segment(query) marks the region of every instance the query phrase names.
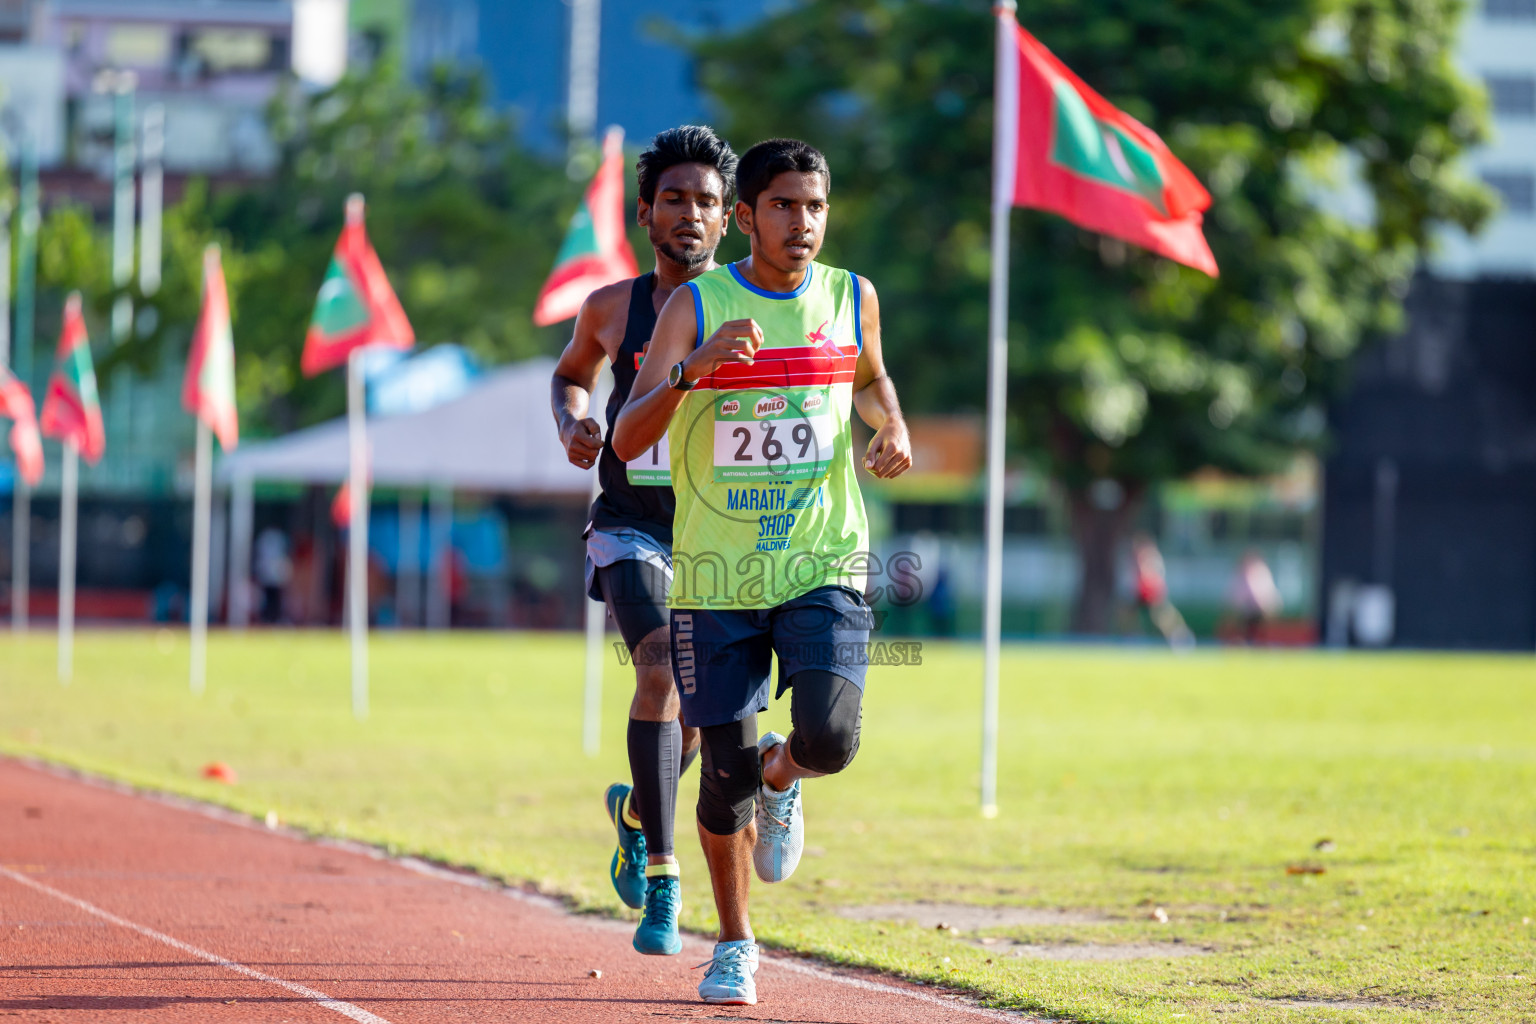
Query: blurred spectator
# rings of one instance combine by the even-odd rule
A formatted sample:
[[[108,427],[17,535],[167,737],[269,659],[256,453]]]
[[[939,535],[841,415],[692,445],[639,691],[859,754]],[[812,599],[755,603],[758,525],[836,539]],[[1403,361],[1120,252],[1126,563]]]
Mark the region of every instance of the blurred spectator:
[[[1229,594],[1229,601],[1239,620],[1244,641],[1251,645],[1259,643],[1263,636],[1265,623],[1279,614],[1283,602],[1270,568],[1257,551],[1249,549],[1240,560]]]
[[[933,633],[938,636],[953,636],[955,632],[955,621],[956,615],[953,591],[947,567],[941,564],[928,597],[928,609]]]
[[[159,623],[180,622],[187,621],[186,597],[180,585],[170,581],[163,581],[151,590],[151,614],[153,621]]]
[[[267,527],[256,537],[253,574],[262,594],[261,621],[268,623],[277,623],[283,620],[285,591],[292,578],[292,563],[289,557],[287,536],[278,527]]]
[[[466,612],[466,599],[468,595],[469,569],[467,560],[462,551],[457,548],[450,548],[448,560],[448,590],[450,610],[450,626],[464,623]]]
[[[395,609],[395,585],[387,563],[381,554],[370,549],[368,560],[367,585],[370,624],[376,626],[392,626],[397,624]]]
[[[301,624],[310,624],[323,621],[322,611],[324,604],[321,594],[323,583],[316,541],[313,535],[301,534],[294,545],[292,559],[292,581],[288,590],[287,609],[290,621]]]
[[[1164,561],[1154,541],[1147,534],[1138,534],[1132,542],[1135,577],[1136,604],[1153,626],[1173,648],[1181,649],[1193,646],[1194,639],[1182,616],[1169,600],[1166,583]]]

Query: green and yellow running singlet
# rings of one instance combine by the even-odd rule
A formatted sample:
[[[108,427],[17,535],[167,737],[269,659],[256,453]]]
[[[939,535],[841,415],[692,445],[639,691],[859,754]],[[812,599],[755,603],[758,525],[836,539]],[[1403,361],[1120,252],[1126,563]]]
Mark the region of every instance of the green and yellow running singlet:
[[[850,272],[812,263],[800,288],[788,293],[765,292],[749,283],[734,264],[715,269],[690,282],[700,345],[725,321],[751,318],[765,336],[752,364],[725,364],[687,393],[672,420],[667,434],[676,504],[673,541],[674,577],[667,603],[674,608],[770,608],[822,586],[842,584],[863,591],[868,549],[868,523],[856,477],[850,425],[855,370],[862,345],[858,282]]]

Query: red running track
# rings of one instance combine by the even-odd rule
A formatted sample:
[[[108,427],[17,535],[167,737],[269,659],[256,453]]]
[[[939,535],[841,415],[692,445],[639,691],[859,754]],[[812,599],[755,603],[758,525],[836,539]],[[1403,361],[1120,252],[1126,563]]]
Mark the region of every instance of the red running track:
[[[755,1007],[713,1007],[698,1002],[694,965],[709,957],[711,943],[687,936],[679,958],[642,957],[629,949],[630,924],[567,914],[551,901],[408,861],[392,861],[362,847],[308,840],[195,804],[134,795],[123,789],[0,758],[0,1019],[75,1024],[95,1021],[216,1024],[231,1022],[397,1024],[479,1022],[644,1022],[723,1019],[831,1024],[941,1024],[1022,1018],[972,1006],[920,987],[867,974],[828,971],[785,956],[764,956]]]

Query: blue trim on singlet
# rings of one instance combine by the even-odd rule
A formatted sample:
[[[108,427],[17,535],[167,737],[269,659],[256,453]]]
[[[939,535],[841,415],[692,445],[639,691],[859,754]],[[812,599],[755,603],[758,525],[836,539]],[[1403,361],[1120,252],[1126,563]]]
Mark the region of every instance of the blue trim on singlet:
[[[853,302],[855,322],[855,333],[858,351],[862,353],[863,342],[862,331],[861,302],[861,291],[858,276],[853,272],[849,270],[853,291]]]
[[[815,267],[814,263],[808,265],[806,274],[801,283],[794,291],[785,293],[764,290],[750,283],[742,274],[737,263],[733,263],[728,266],[737,283],[754,294],[769,299],[784,300],[797,298],[805,292],[811,283]]]
[[[695,348],[699,347],[704,341],[704,315],[702,298],[700,290],[694,282],[685,283],[692,293],[694,309],[696,317],[696,333]]]

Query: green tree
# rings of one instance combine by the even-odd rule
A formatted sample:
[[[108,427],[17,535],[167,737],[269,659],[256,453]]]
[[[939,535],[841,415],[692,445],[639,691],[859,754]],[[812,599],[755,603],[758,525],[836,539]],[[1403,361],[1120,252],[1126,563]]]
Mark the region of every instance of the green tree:
[[[1367,338],[1400,327],[1402,296],[1437,226],[1478,227],[1491,206],[1484,190],[1461,175],[1455,161],[1484,134],[1483,99],[1452,65],[1461,0],[1256,0],[1250,3],[1165,4],[1139,0],[1020,0],[1019,20],[1106,98],[1156,130],[1213,193],[1205,231],[1223,271],[1218,281],[1041,212],[1016,212],[1013,221],[1009,382],[1011,446],[1063,487],[1082,568],[1073,628],[1097,633],[1110,627],[1116,554],[1151,485],[1209,467],[1244,476],[1270,473],[1324,440],[1324,402],[1341,384],[1349,359]],[[785,133],[806,138],[826,151],[833,171],[833,223],[826,258],[868,274],[880,289],[888,358],[909,408],[925,412],[984,405],[994,21],[980,1],[802,0],[740,32],[696,42],[702,80],[723,109],[725,131],[740,144]],[[1329,201],[1349,170],[1371,199],[1368,218],[1348,220]]]
[[[574,189],[559,168],[517,146],[513,123],[490,108],[479,75],[441,69],[420,87],[397,73],[388,61],[378,61],[363,75],[348,77],[329,91],[314,95],[284,94],[274,104],[270,122],[282,156],[275,175],[251,188],[214,199],[209,208],[209,226],[230,236],[243,255],[240,295],[240,394],[242,409],[261,410],[271,428],[284,429],[338,413],[345,402],[340,373],[305,380],[298,370],[308,317],[342,222],[345,197],[355,191],[366,195],[368,231],[422,345],[454,340],[494,363],[546,352],[558,344],[558,332],[537,330],[530,322],[535,297],[552,263]]]
[[[194,181],[183,200],[166,211],[162,225],[162,280],[155,294],[147,297],[139,288],[137,275],[123,291],[132,298],[136,312],[133,336],[122,346],[108,344],[110,313],[118,292],[111,281],[111,225],[98,224],[87,206],[66,202],[49,210],[39,232],[38,261],[39,302],[34,357],[44,370],[49,365],[66,291],[81,290],[99,373],[103,382],[128,369],[149,373],[165,352],[186,353],[201,302],[202,249],[209,241],[228,241],[209,227],[203,214],[206,198],[206,184]],[[237,252],[232,262],[227,254],[225,262],[233,280],[238,280],[239,258]]]
[[[283,93],[273,103],[268,117],[281,157],[273,175],[253,183],[217,189],[196,181],[165,216],[165,281],[152,298],[129,286],[139,314],[133,338],[121,346],[97,349],[104,379],[129,367],[142,371],[184,357],[199,308],[202,248],[210,241],[221,242],[237,342],[238,401],[244,418],[255,433],[283,431],[338,414],[344,407],[344,383],[339,372],[304,379],[298,367],[308,320],[343,219],[345,197],[355,191],[366,195],[368,232],[415,329],[420,346],[455,340],[491,363],[556,351],[564,338],[560,328],[534,329],[530,313],[580,189],[564,175],[564,166],[519,148],[512,122],[490,109],[479,75],[443,70],[416,86],[382,61],[320,94]],[[39,279],[45,288],[44,311],[59,307],[63,291],[78,287],[86,294],[92,325],[105,325],[115,295],[110,280],[110,228],[94,222],[87,208],[65,205],[50,212],[40,238]]]

